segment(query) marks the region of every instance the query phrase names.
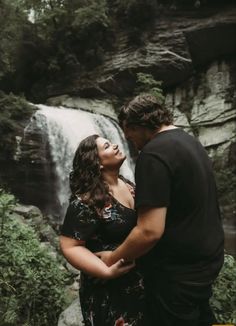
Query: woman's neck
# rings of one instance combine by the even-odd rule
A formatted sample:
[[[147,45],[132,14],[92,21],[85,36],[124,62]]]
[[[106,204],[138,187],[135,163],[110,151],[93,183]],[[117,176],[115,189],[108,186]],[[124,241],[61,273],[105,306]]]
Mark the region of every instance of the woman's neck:
[[[108,184],[109,188],[111,188],[117,186],[118,184],[119,171],[110,171],[108,172],[103,172],[102,175],[103,178],[106,183]]]

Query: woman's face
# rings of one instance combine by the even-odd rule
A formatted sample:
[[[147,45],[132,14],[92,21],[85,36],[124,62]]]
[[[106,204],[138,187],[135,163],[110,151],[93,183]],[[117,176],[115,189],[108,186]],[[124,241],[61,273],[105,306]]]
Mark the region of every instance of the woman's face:
[[[104,169],[115,168],[119,168],[122,164],[126,157],[119,149],[118,145],[116,144],[111,144],[107,139],[100,137],[99,136],[96,140],[100,162]]]

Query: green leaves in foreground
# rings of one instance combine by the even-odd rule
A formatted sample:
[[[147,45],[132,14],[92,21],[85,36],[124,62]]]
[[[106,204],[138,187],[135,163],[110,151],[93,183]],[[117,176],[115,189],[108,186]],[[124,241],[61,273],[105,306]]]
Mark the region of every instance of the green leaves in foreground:
[[[236,263],[235,259],[231,256],[226,254],[225,259],[224,265],[217,279],[213,288],[213,296],[211,300],[211,305],[213,309],[218,322],[225,324],[236,324]]]
[[[64,291],[67,279],[66,274],[59,268],[59,264],[40,244],[34,231],[30,227],[15,219],[8,214],[4,222],[3,232],[0,239],[0,304],[1,326],[29,325],[39,326],[44,325],[56,325],[60,313],[63,309],[65,305]],[[0,201],[5,200],[4,194],[0,195]]]

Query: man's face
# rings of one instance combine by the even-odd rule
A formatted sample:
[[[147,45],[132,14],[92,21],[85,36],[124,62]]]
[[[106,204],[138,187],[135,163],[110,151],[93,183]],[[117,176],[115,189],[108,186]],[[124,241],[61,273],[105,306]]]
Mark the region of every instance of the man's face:
[[[122,125],[122,128],[125,136],[127,140],[131,141],[135,146],[138,150],[141,150],[147,142],[148,141],[144,128],[139,126],[127,126],[125,120]]]

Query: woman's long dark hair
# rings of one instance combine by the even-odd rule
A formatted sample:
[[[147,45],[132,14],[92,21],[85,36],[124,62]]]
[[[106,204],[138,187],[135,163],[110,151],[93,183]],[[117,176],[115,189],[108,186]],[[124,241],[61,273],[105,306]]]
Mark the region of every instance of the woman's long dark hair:
[[[100,213],[104,207],[110,200],[108,185],[104,181],[102,177],[100,169],[100,165],[97,146],[96,139],[100,136],[96,135],[91,135],[81,141],[75,153],[73,161],[73,169],[70,174],[70,178],[71,200],[72,200],[79,196],[83,202],[95,208]]]

